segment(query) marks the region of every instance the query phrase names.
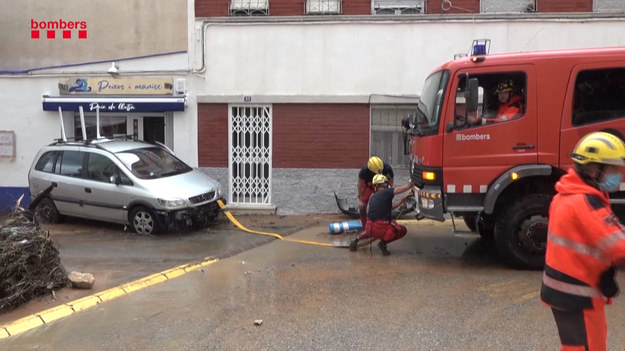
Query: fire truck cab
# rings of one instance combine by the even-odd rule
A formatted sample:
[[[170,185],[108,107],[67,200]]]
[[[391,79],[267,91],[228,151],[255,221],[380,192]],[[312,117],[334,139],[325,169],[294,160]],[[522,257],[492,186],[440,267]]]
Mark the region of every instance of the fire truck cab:
[[[508,263],[517,268],[540,269],[544,266],[548,221],[548,212],[556,181],[574,164],[568,155],[581,137],[592,131],[608,131],[622,138],[625,133],[625,48],[595,48],[589,49],[528,52],[469,56],[447,62],[433,71],[423,85],[416,113],[403,118],[402,125],[410,135],[411,179],[419,190],[417,199],[420,216],[440,221],[453,216],[462,216],[468,227],[486,239],[493,240],[500,256]],[[612,204],[624,203],[625,193],[611,194]],[[623,182],[620,189],[625,190]]]

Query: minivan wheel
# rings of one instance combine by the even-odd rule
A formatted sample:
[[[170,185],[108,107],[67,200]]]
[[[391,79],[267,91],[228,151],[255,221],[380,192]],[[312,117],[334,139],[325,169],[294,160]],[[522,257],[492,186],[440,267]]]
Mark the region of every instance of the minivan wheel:
[[[139,206],[132,210],[130,216],[130,220],[132,227],[137,233],[147,235],[160,233],[163,230],[158,219],[153,211],[143,206]]]
[[[43,223],[57,223],[61,221],[61,216],[53,201],[49,197],[45,197],[47,198],[42,199],[35,212],[35,216]]]

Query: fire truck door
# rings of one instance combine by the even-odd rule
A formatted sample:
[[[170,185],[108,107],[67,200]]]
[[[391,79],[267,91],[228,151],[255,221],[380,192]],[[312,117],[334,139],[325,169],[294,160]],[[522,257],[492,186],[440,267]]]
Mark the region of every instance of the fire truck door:
[[[447,193],[485,193],[492,181],[513,166],[524,164],[532,164],[537,162],[537,111],[535,101],[535,77],[532,66],[515,67],[511,72],[491,71],[469,73],[471,78],[477,78],[481,92],[476,117],[481,117],[466,125],[446,129],[443,140],[443,191]],[[514,100],[521,105],[519,114],[502,118],[500,114],[504,109],[498,101],[501,90],[509,93],[508,104],[515,105]],[[448,126],[458,115],[457,111],[462,112],[462,100],[451,98],[446,106],[445,119]],[[455,75],[451,88],[453,92],[460,92],[464,89],[461,75]]]

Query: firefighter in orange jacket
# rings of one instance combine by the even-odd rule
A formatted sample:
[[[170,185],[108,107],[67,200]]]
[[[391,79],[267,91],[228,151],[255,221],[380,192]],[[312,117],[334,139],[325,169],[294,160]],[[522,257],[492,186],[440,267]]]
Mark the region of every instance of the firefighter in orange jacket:
[[[513,85],[504,81],[498,84],[494,92],[497,96],[498,105],[497,114],[491,117],[485,117],[470,119],[471,124],[483,124],[507,121],[520,117],[523,113],[523,106],[524,98],[520,95],[516,94],[515,95]]]
[[[610,206],[608,194],[619,189],[622,178],[620,167],[625,165],[625,145],[622,140],[612,134],[604,132],[593,132],[583,137],[570,154],[576,165],[560,178],[555,187],[557,192],[552,201],[549,214],[549,225],[545,266],[541,290],[541,301],[551,307],[560,338],[562,350],[584,350],[589,351],[606,350],[607,327],[604,305],[609,304],[618,291],[614,276],[616,266],[625,264],[625,229],[614,214]]]
[[[497,122],[506,121],[518,117],[522,114],[523,102],[523,96],[513,94],[514,89],[513,89],[512,85],[506,82],[500,82],[497,87],[496,92],[499,104],[497,115],[490,121]]]

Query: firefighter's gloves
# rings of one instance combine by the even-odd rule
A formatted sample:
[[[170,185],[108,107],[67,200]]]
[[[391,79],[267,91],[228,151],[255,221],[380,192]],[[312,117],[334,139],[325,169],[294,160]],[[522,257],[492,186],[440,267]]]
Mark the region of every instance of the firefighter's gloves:
[[[619,293],[619,288],[615,278],[616,271],[614,265],[601,274],[599,284],[600,289],[602,293],[605,297],[611,298],[617,296]]]

